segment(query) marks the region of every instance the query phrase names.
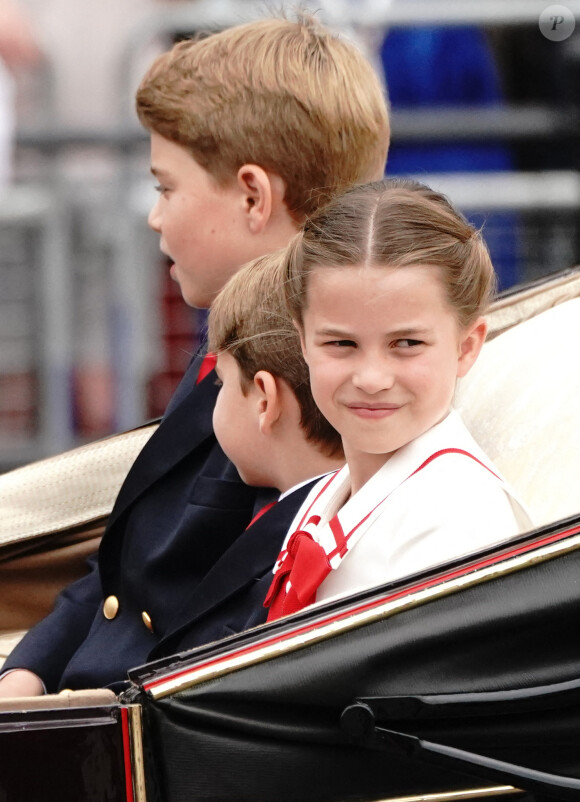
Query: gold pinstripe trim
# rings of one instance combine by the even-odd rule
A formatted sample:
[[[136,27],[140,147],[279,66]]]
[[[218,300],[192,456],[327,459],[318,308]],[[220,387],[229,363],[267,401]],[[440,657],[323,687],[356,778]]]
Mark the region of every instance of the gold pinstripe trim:
[[[446,792],[391,798],[375,801],[378,802],[464,802],[464,800],[484,799],[500,795],[524,793],[520,790],[511,786],[495,786],[486,788],[472,789],[461,791]]]
[[[130,735],[131,757],[134,802],[147,802],[144,765],[142,731],[142,713],[140,705],[129,705],[127,708],[129,717]]]

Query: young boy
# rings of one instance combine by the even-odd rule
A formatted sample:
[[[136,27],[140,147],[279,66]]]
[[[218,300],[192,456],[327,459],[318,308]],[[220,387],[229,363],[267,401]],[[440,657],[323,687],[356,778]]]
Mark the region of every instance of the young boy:
[[[320,413],[311,396],[307,366],[301,354],[299,335],[287,312],[281,275],[283,250],[252,261],[232,277],[213,302],[209,317],[208,346],[217,356],[218,394],[213,413],[214,430],[220,446],[248,485],[262,487],[269,484],[281,493],[264,514],[258,516],[207,574],[200,585],[200,596],[211,597],[222,576],[228,576],[228,596],[217,609],[212,606],[183,626],[154,651],[157,657],[188,649],[212,639],[217,625],[224,636],[262,623],[268,615],[263,603],[272,578],[272,569],[280,544],[276,531],[277,522],[288,524],[288,515],[297,510],[297,499],[304,499],[319,477],[342,466],[344,458],[340,436]]]
[[[213,414],[214,431],[221,447],[246,483],[253,486],[272,486],[284,494],[307,480],[335,469],[344,462],[341,438],[319,411],[311,395],[307,366],[301,354],[300,339],[286,308],[282,272],[284,251],[279,251],[253,261],[238,272],[218,295],[209,315],[208,346],[217,356],[216,371],[220,388]]]
[[[244,263],[286,244],[307,214],[346,186],[382,175],[390,133],[383,91],[371,68],[355,47],[337,38],[307,17],[296,21],[272,19],[242,25],[197,41],[180,43],[154,63],[137,91],[137,113],[151,135],[151,168],[159,183],[160,196],[148,220],[160,235],[161,250],[174,262],[171,271],[189,305],[208,307],[224,283]],[[170,403],[162,424],[140,454],[119,493],[93,572],[61,593],[53,612],[24,638],[4,664],[11,672],[0,678],[0,695],[27,695],[57,690],[109,685],[118,688],[129,668],[153,658],[183,625],[193,628],[195,616],[216,610],[216,625],[202,635],[208,641],[224,634],[218,610],[231,593],[230,566],[224,557],[270,495],[245,486],[213,437],[212,414],[217,392],[214,373],[200,373],[201,359],[194,359]],[[283,520],[273,507],[271,537],[281,542],[294,511]],[[219,578],[213,570],[222,557],[226,562]],[[214,580],[208,593],[209,571]]]

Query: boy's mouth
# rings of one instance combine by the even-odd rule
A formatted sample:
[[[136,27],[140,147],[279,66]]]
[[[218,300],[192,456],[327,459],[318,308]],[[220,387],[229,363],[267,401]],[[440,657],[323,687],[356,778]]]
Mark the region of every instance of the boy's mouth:
[[[165,259],[170,267],[172,267],[174,263],[174,261],[171,256],[165,249],[162,241],[160,244],[160,251],[165,258]]]

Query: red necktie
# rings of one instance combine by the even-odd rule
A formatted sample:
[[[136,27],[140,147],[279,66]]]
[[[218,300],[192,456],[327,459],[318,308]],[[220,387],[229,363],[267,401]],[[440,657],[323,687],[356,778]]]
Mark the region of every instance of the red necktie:
[[[297,612],[315,601],[317,588],[332,570],[324,549],[306,531],[298,530],[292,534],[287,545],[287,552],[280,568],[274,576],[263,606],[270,607],[267,620],[272,621],[282,616]],[[289,591],[285,590],[289,579],[291,584]]]
[[[217,355],[213,353],[208,352],[204,357],[202,361],[196,381],[196,384],[198,384],[208,375],[212,372],[216,365],[217,361]]]
[[[255,515],[245,529],[248,529],[258,520],[270,509],[277,503],[275,500],[264,505]]]

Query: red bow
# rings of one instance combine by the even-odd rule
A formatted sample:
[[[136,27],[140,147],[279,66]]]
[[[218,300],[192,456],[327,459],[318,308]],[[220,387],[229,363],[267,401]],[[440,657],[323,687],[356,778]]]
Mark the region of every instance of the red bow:
[[[291,535],[287,545],[287,552],[279,569],[275,574],[264,603],[265,608],[269,606],[268,621],[299,611],[315,601],[317,588],[332,570],[324,549],[306,531],[298,530]],[[290,590],[285,590],[289,579],[291,585]]]

